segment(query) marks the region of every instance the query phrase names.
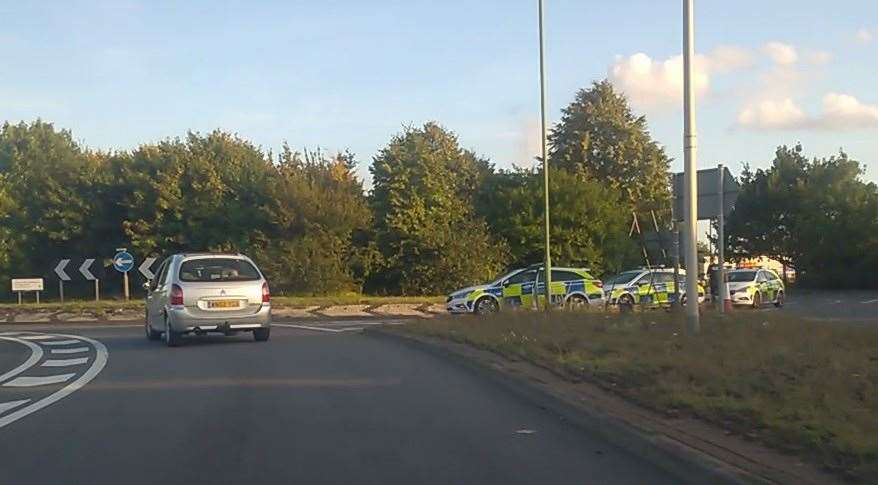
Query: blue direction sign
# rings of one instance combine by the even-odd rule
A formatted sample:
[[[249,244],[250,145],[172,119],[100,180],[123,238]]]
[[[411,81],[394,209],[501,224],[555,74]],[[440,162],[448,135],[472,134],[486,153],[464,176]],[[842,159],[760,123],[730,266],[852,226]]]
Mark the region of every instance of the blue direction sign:
[[[114,256],[113,261],[113,265],[116,270],[123,273],[127,273],[129,271],[134,267],[134,259],[132,255],[126,251],[120,251]]]

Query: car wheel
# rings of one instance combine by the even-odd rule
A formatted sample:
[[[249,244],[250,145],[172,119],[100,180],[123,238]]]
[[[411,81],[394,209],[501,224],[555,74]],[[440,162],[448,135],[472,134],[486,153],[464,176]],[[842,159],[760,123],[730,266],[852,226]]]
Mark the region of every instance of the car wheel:
[[[588,300],[584,296],[576,294],[577,295],[571,295],[567,300],[567,308],[570,310],[581,310],[587,308],[589,305]]]
[[[259,328],[253,330],[254,340],[260,342],[268,341],[270,336],[270,328]]]
[[[490,297],[483,297],[476,301],[475,306],[475,313],[478,315],[487,315],[499,312],[499,306],[496,300]]]
[[[752,306],[755,310],[756,309],[760,308],[762,304],[762,297],[760,292],[757,292],[754,294]]]
[[[778,308],[779,308],[783,307],[784,303],[785,295],[783,291],[781,291],[777,293],[776,301],[775,299],[774,306]]]
[[[685,307],[687,303],[687,298],[685,294],[683,294],[680,298],[680,300],[681,306]]]
[[[181,335],[177,332],[173,331],[170,327],[167,316],[165,316],[164,320],[165,324],[164,339],[166,346],[171,347],[176,347],[180,345],[181,341]]]
[[[154,330],[149,324],[148,315],[145,322],[145,333],[148,340],[153,341],[158,341],[161,337],[161,333]]]
[[[617,303],[622,311],[629,311],[633,309],[634,305],[634,300],[632,296],[628,294],[623,294],[618,298]]]

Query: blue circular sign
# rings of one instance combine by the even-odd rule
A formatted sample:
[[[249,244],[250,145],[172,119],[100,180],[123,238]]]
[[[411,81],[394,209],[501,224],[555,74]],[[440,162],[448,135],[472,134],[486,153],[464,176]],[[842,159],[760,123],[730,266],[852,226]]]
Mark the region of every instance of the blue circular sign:
[[[124,273],[129,271],[133,268],[134,264],[134,259],[132,255],[126,251],[120,251],[114,256],[113,261],[113,265],[116,270]]]

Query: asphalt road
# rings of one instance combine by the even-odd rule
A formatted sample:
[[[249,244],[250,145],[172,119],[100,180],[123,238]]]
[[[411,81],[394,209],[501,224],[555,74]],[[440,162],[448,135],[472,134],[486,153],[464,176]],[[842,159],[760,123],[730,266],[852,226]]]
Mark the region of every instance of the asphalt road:
[[[362,335],[357,324],[329,323],[316,329],[276,326],[269,342],[256,344],[248,334],[232,337],[199,337],[176,349],[145,340],[140,327],[92,327],[0,326],[0,345],[0,484],[71,483],[75,484],[374,483],[553,483],[676,483],[675,479],[645,461],[588,434],[494,383],[440,358],[397,343]],[[66,391],[77,381],[81,386],[46,406],[10,420],[11,415]],[[26,369],[21,366],[32,357],[35,347],[43,354]],[[19,402],[4,412],[2,403]],[[19,367],[17,377],[3,376]],[[103,354],[107,364],[96,371]]]

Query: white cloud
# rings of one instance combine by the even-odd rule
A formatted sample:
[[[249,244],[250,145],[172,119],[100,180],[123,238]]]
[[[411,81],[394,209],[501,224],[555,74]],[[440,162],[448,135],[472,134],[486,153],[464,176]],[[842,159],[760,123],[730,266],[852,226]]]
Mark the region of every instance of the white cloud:
[[[740,111],[737,122],[740,126],[753,129],[815,129],[836,131],[845,130],[878,128],[878,105],[865,104],[852,95],[831,92],[824,96],[822,102],[822,111],[814,116],[808,115],[791,97],[777,100],[765,100],[747,105]]]
[[[708,62],[708,66],[712,72],[720,73],[724,73],[746,68],[753,65],[753,53],[749,50],[735,46],[719,46],[709,53],[706,58]]]
[[[657,109],[678,106],[682,100],[683,82],[683,58],[679,55],[662,60],[652,58],[644,53],[637,53],[627,57],[619,56],[608,70],[609,78],[617,88],[624,92],[635,106],[644,109]],[[696,55],[693,64],[693,86],[696,96],[704,96],[709,90],[712,75],[730,72],[748,67],[753,64],[753,54],[745,49],[733,46],[721,46],[706,55]]]
[[[808,120],[808,118],[804,111],[790,98],[786,98],[778,101],[766,100],[748,105],[738,114],[738,124],[744,127],[751,128],[784,129],[793,128]]]
[[[807,62],[815,66],[819,66],[827,64],[832,60],[832,56],[829,52],[821,50],[817,50],[815,51],[811,51],[806,54]]]
[[[831,129],[878,127],[878,105],[871,105],[863,103],[853,96],[839,93],[829,93],[823,97],[823,115],[819,122],[820,126]]]
[[[790,45],[779,42],[769,42],[763,47],[763,51],[771,60],[777,64],[787,66],[794,64],[798,61],[799,56],[795,47]]]
[[[872,31],[866,28],[861,28],[856,32],[855,37],[857,42],[864,45],[869,44],[874,40],[874,35]]]

